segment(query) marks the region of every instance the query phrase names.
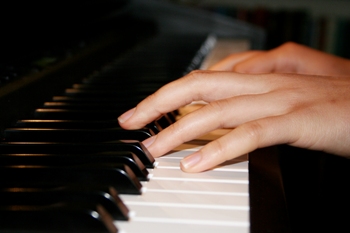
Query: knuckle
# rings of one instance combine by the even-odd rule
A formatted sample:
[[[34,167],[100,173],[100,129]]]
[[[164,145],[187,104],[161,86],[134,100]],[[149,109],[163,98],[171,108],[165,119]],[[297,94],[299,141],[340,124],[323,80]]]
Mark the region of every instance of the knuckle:
[[[207,76],[208,72],[209,71],[199,70],[194,70],[189,73],[189,74],[184,77],[184,80],[190,84],[188,85],[196,85],[202,82],[205,76]]]
[[[224,143],[220,140],[215,140],[210,143],[210,151],[215,151],[215,153],[211,153],[212,156],[218,156],[222,157],[223,156],[225,161],[229,159],[227,155],[225,147],[225,143]]]
[[[209,71],[201,70],[194,70],[190,72],[186,77],[197,78],[199,76],[204,75],[202,74],[207,74],[208,72]]]
[[[151,102],[153,102],[157,99],[158,93],[159,92],[155,92],[147,96],[147,100]]]
[[[287,42],[285,43],[280,47],[283,48],[285,50],[292,52],[299,48],[299,45],[297,43],[293,42],[289,41],[291,42]]]
[[[225,111],[230,104],[228,99],[222,99],[222,100],[210,102],[208,105],[209,111],[214,112],[216,112],[220,114],[221,116],[221,113]]]
[[[159,92],[155,92],[151,94],[147,97],[147,104],[152,106],[154,107],[153,111],[155,111],[159,116],[159,114],[163,114],[162,110],[161,109],[157,109],[159,108],[158,101],[160,98],[161,100],[161,94]],[[149,113],[146,111],[142,111],[141,114],[143,114],[147,115]]]
[[[301,45],[295,42],[287,42],[282,45],[281,46],[281,50],[283,50],[284,54],[288,54],[288,56],[299,56],[303,51],[305,49],[304,46]]]
[[[283,108],[284,108],[286,112],[283,113],[286,113],[291,112],[296,110],[306,105],[309,105],[307,104],[309,101],[313,101],[310,99],[305,99],[306,93],[307,95],[306,90],[302,90],[295,88],[288,90],[284,90],[283,93],[284,98],[282,99],[283,101]]]
[[[220,125],[217,126],[220,128],[224,128],[227,123],[228,123],[227,120],[226,116],[228,115],[227,111],[228,113],[229,108],[232,108],[232,103],[230,103],[228,99],[221,99],[223,100],[210,102],[207,106],[206,110],[216,118],[216,122]]]
[[[185,76],[182,78],[186,80],[191,80],[199,78],[198,77],[199,73],[202,73],[198,70],[194,70],[192,71]]]
[[[292,110],[301,105],[303,99],[302,97],[303,95],[304,94],[299,91],[295,91],[288,93],[288,96],[286,98],[286,103],[285,103],[288,108],[288,109]]]
[[[187,142],[186,133],[184,133],[184,128],[181,123],[181,121],[178,121],[170,125],[166,128],[168,135],[172,135],[171,137],[178,142],[177,143],[177,144],[181,144]]]
[[[205,89],[207,85],[207,78],[211,75],[209,74],[214,74],[213,71],[197,70],[193,70],[195,71],[192,71],[181,80],[181,81],[185,82],[187,88],[192,91],[191,99],[204,99],[205,97],[203,93],[203,88]]]
[[[243,130],[243,135],[245,138],[245,140],[249,140],[251,142],[255,144],[255,147],[258,147],[261,138],[263,134],[264,127],[257,121],[255,121],[243,125],[241,126],[241,130]]]

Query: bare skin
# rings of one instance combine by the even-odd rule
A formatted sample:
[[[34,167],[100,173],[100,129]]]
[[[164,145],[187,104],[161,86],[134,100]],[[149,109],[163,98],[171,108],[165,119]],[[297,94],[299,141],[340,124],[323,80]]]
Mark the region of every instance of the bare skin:
[[[221,163],[252,151],[258,148],[279,144],[287,144],[299,147],[324,151],[346,157],[350,156],[350,61],[295,44],[289,43],[270,51],[250,51],[230,56],[212,67],[209,71],[195,71],[182,78],[168,84],[119,117],[120,125],[126,129],[135,129],[143,127],[163,114],[189,104],[193,101],[202,100],[209,103],[203,107],[190,113],[155,136],[148,139],[143,142],[153,156],[158,157],[163,155],[175,147],[187,141],[191,140],[216,129],[223,128],[232,129],[229,133],[209,143],[200,150],[181,160],[181,170],[188,172],[201,172],[212,168]]]
[[[349,60],[332,55],[290,42],[269,51],[249,51],[230,55],[210,68],[210,70],[231,71],[242,73],[295,73],[302,74],[338,76],[341,75],[350,75]]]

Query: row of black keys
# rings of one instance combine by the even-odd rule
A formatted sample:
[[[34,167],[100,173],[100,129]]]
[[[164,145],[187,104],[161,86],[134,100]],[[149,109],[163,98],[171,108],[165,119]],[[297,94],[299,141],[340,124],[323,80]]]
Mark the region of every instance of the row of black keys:
[[[118,232],[113,223],[114,220],[128,220],[128,210],[117,194],[127,194],[138,195],[142,193],[142,186],[141,182],[149,179],[147,168],[152,169],[154,165],[154,159],[140,142],[150,136],[155,134],[175,121],[175,114],[171,113],[164,116],[142,129],[127,131],[121,128],[116,119],[122,112],[154,90],[154,86],[140,85],[139,89],[146,92],[137,91],[141,96],[130,96],[123,86],[116,87],[112,78],[90,78],[66,91],[62,96],[53,97],[52,101],[35,110],[31,119],[18,121],[14,126],[5,130],[2,135],[3,140],[0,144],[0,181],[1,185],[0,224],[0,230],[12,232],[48,231],[53,232],[68,231],[101,232]],[[129,98],[128,104],[120,103],[124,98]]]

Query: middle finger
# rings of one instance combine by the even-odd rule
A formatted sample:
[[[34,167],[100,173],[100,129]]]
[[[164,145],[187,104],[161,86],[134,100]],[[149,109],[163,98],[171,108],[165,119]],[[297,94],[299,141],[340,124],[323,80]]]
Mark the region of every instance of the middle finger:
[[[223,128],[234,128],[246,122],[268,117],[273,116],[281,115],[291,111],[298,101],[286,103],[288,97],[288,93],[284,93],[284,98],[281,98],[280,91],[275,91],[269,93],[239,96],[212,102],[205,106],[186,115],[178,121],[161,132],[157,135],[146,141],[145,144],[153,156],[158,157],[164,154],[183,143],[199,137],[216,129]]]

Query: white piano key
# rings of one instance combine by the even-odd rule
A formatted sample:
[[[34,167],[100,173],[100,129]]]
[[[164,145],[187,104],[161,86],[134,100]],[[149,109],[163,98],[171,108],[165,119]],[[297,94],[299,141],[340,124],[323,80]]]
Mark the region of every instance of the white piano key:
[[[132,222],[118,222],[117,225],[118,229],[120,229],[121,233],[147,232],[158,233],[188,233],[211,233],[215,232],[224,233],[248,233],[249,231],[246,225],[247,223],[241,225],[241,223],[234,224],[234,222],[229,222],[230,226],[226,225],[227,222],[223,222],[207,221],[205,223],[199,222],[201,223],[191,220],[186,221],[184,218],[183,221],[176,220],[172,222],[170,221],[162,221],[162,219],[150,221],[147,217],[144,219],[139,219]]]
[[[249,205],[247,196],[241,195],[221,195],[221,199],[216,196],[210,193],[190,192],[186,192],[186,190],[172,193],[168,192],[164,193],[150,190],[146,189],[146,191],[141,195],[121,195],[121,197],[126,204],[131,203],[141,203],[145,202],[150,203],[157,205],[161,203],[165,205],[170,204],[170,205],[175,204],[191,206],[197,206],[202,205],[212,209],[215,205],[215,208],[228,209],[249,210],[248,205]]]
[[[178,192],[182,192],[186,191],[192,193],[211,193],[214,195],[219,195],[236,196],[240,195],[244,196],[248,196],[249,184],[242,184],[220,183],[211,183],[209,184],[205,182],[194,182],[174,181],[159,180],[155,181],[151,181],[146,184],[142,183],[148,192],[161,192],[165,193],[166,192],[171,193]]]
[[[210,183],[215,182],[223,183],[244,184],[248,183],[248,172],[236,172],[214,171],[216,170],[200,173],[186,173],[178,169],[159,169],[155,168],[152,173],[153,175],[152,180],[167,180],[171,181],[174,180],[190,182],[206,182]]]
[[[132,217],[130,221],[135,221],[142,218],[147,218],[151,221],[159,221],[160,218],[162,221],[171,222],[175,220],[182,222],[191,220],[194,222],[205,224],[206,221],[214,221],[219,224],[217,225],[224,224],[228,226],[237,225],[240,221],[242,226],[247,226],[249,221],[249,211],[239,210],[224,209],[214,208],[203,208],[194,206],[176,205],[152,205],[152,204],[143,206],[139,204],[128,203],[135,213],[135,216]]]
[[[243,172],[248,172],[247,163],[249,162],[245,161],[243,162],[237,161],[239,162],[229,164],[224,166],[219,166],[215,168],[214,169],[214,170],[218,171],[222,171]],[[157,169],[161,168],[164,169],[180,169],[180,159],[178,158],[158,158],[157,161]],[[153,170],[149,171],[152,172],[152,171]]]
[[[222,232],[240,232],[245,233],[249,232],[249,201],[248,162],[240,159],[224,167],[219,167],[213,170],[195,174],[182,172],[179,167],[180,155],[185,155],[193,152],[181,151],[157,159],[158,166],[152,172],[153,178],[148,182],[142,182],[145,192],[141,195],[121,195],[121,198],[130,209],[133,215],[129,222],[116,222],[117,226],[122,232],[129,233],[137,232],[141,229],[146,232],[151,231],[154,233],[167,232],[176,232],[191,233],[198,232],[203,233],[215,231]]]

